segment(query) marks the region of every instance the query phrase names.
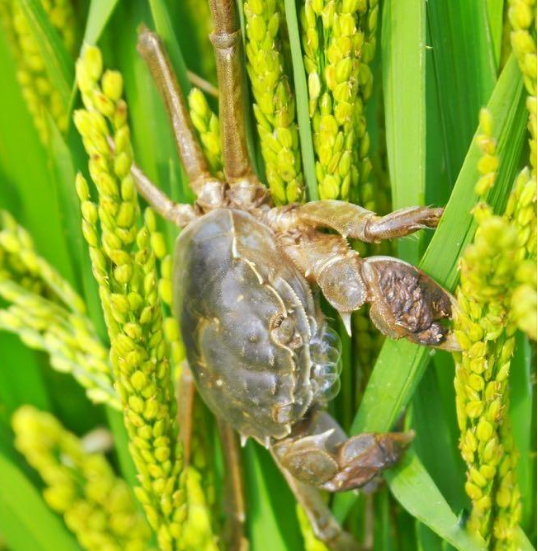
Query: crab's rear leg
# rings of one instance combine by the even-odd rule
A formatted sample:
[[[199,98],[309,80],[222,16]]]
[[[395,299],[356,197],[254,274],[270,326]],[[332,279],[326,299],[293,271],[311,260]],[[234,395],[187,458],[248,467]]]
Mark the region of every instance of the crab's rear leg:
[[[249,543],[245,536],[246,514],[245,497],[240,453],[239,451],[238,436],[228,424],[217,417],[216,421],[222,448],[225,467],[224,472],[225,484],[224,484],[225,521],[223,537],[227,551],[248,551]],[[196,390],[193,376],[188,364],[184,363],[177,383],[178,423],[180,430],[180,437],[183,447],[183,460],[185,468],[191,464],[193,432],[194,428],[193,422],[195,413]]]
[[[318,488],[300,481],[291,474],[280,462],[273,449],[271,452],[277,465],[281,471],[297,501],[304,511],[308,518],[317,539],[323,542],[333,551],[360,551],[361,548],[356,540],[350,534],[343,530],[323,498],[322,493]]]
[[[159,36],[143,26],[139,31],[137,49],[149,68],[155,83],[164,101],[171,124],[180,158],[187,175],[191,187],[197,196],[199,204],[205,208],[215,208],[221,206],[223,202],[224,184],[210,174],[207,161],[199,144],[189,115],[185,99],[180,89],[165,48]],[[141,192],[153,206],[159,206],[161,211],[167,208],[165,201],[166,196],[148,181],[146,186]]]
[[[247,148],[244,113],[245,107],[243,91],[244,87],[242,75],[241,44],[241,37],[236,10],[236,0],[209,0],[214,27],[210,37],[215,50],[219,91],[219,115],[221,126],[224,170],[227,182],[230,186],[232,200],[244,207],[254,206],[265,198],[267,194],[265,187],[261,185],[254,173]]]
[[[378,242],[382,240],[403,237],[424,228],[436,228],[443,212],[443,208],[415,207],[410,207],[397,210],[385,216],[380,216],[357,205],[341,201],[315,201],[300,206],[297,210],[296,216],[300,222],[316,227],[327,227],[335,230],[343,236],[360,240],[366,242]]]
[[[216,418],[220,439],[222,446],[225,464],[225,499],[226,519],[223,538],[226,543],[225,548],[230,551],[248,551],[249,543],[245,536],[246,516],[245,493],[243,479],[242,464],[237,433],[222,419]]]

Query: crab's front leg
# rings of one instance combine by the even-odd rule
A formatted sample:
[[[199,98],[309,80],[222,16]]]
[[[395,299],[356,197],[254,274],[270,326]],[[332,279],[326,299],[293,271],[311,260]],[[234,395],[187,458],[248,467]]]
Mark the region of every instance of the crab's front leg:
[[[458,350],[454,337],[441,322],[452,315],[453,297],[427,275],[410,264],[391,257],[373,257],[361,259],[342,236],[322,234],[311,228],[303,227],[298,230],[283,233],[280,240],[287,255],[301,268],[308,279],[319,286],[327,300],[341,315],[349,332],[351,313],[366,303],[371,303],[370,316],[379,331],[392,338],[405,338],[415,343],[450,350]]]
[[[443,213],[443,208],[432,208],[419,206],[403,208],[382,217],[360,206],[341,201],[327,201],[310,202],[300,206],[296,211],[297,221],[315,227],[327,227],[335,230],[344,237],[358,239],[365,242],[378,242],[382,240],[403,237],[422,229],[436,228]]]
[[[312,413],[302,422],[297,425],[289,436],[273,445],[273,451],[280,464],[297,479],[307,484],[332,492],[345,491],[364,486],[373,481],[382,470],[395,464],[403,451],[412,439],[412,433],[366,433],[348,437],[334,419],[326,411],[318,410]]]

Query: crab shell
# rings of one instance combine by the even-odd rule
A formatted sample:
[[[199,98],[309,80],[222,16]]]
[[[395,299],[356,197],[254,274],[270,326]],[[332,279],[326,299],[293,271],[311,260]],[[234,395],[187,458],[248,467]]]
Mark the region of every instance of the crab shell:
[[[303,417],[311,405],[331,398],[338,389],[338,342],[327,326],[307,282],[297,269],[278,249],[271,229],[246,212],[229,209],[217,209],[191,223],[177,238],[174,261],[174,308],[186,349],[188,361],[201,396],[213,413],[226,421],[243,436],[251,436],[264,443],[272,438],[281,439],[289,434],[293,425]]]

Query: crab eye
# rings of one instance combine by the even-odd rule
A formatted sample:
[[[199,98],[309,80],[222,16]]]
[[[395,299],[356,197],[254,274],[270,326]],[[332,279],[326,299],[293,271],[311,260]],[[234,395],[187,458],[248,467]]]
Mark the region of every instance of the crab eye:
[[[278,343],[292,348],[296,348],[302,345],[303,341],[301,336],[296,329],[296,320],[291,316],[285,317],[281,314],[277,314],[271,319],[270,326],[271,335],[274,341]]]

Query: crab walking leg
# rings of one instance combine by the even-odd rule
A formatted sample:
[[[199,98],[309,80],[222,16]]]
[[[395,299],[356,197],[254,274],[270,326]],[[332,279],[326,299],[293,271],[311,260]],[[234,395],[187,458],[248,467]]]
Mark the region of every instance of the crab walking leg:
[[[217,425],[222,446],[226,468],[225,473],[225,495],[226,521],[224,531],[225,548],[230,551],[248,551],[249,543],[244,534],[245,530],[246,516],[245,496],[239,446],[237,433],[225,422],[217,417]]]
[[[316,538],[322,541],[333,551],[360,551],[360,547],[357,541],[348,533],[344,531],[332,514],[329,508],[325,502],[319,489],[311,485],[306,484],[293,477],[289,471],[282,466],[274,451],[272,451],[273,458],[281,471],[297,501],[303,509],[307,516],[310,522]]]
[[[276,442],[273,446],[273,451],[280,464],[292,475],[302,482],[332,492],[346,491],[364,486],[374,480],[381,471],[395,464],[413,437],[413,433],[366,433],[348,437],[334,419],[326,411],[318,410],[297,426],[287,438]]]
[[[280,239],[286,254],[303,272],[309,281],[317,284],[330,304],[340,313],[350,333],[350,314],[366,303],[371,303],[370,317],[378,329],[387,336],[397,339],[403,337],[415,343],[452,351],[459,350],[455,338],[440,322],[451,315],[455,301],[452,296],[428,276],[410,264],[390,257],[372,257],[363,259],[351,249],[343,236],[322,234],[313,229],[298,236],[293,232],[281,234]]]
[[[365,242],[378,242],[385,239],[391,239],[405,236],[424,228],[436,228],[443,213],[443,208],[413,207],[403,208],[381,217],[372,212],[357,205],[341,201],[315,201],[300,206],[297,210],[298,220],[309,225],[327,227],[335,230],[343,236],[358,239]]]
[[[226,467],[225,486],[226,497],[225,502],[227,508],[224,538],[227,543],[226,548],[230,551],[248,551],[249,547],[248,542],[244,536],[246,519],[244,491],[241,466],[241,461],[236,434],[228,424],[216,417],[220,439],[222,444]],[[182,370],[177,385],[177,395],[178,409],[177,416],[180,429],[180,438],[183,445],[183,455],[185,466],[189,466],[191,458],[193,423],[196,394],[196,389],[190,366],[185,362],[182,366]]]
[[[191,454],[192,448],[192,440],[194,409],[196,390],[193,376],[189,366],[184,362],[181,369],[181,374],[177,382],[177,417],[180,434],[178,434],[183,445],[183,458],[186,468],[190,463]]]
[[[180,204],[173,201],[147,177],[137,165],[133,165],[131,172],[137,188],[139,192],[151,207],[160,215],[180,228],[184,228],[193,220],[198,216],[193,206],[189,204]]]
[[[241,36],[236,14],[235,0],[209,0],[214,27],[210,38],[215,49],[219,92],[219,116],[221,125],[224,171],[227,181],[232,188],[236,200],[240,203],[249,205],[258,194],[261,186],[254,174],[248,153],[245,129],[243,86],[241,57]]]
[[[159,36],[143,26],[139,32],[137,48],[140,54],[148,66],[158,89],[164,101],[172,126],[178,151],[192,188],[199,197],[209,184],[214,189],[211,193],[213,201],[218,201],[222,193],[220,189],[224,186],[210,174],[208,165],[197,138],[189,116],[185,100],[179,86],[164,46]]]
[[[148,178],[138,165],[133,164],[131,170],[131,175],[140,194],[157,213],[180,228],[184,228],[192,221],[199,216],[195,209],[192,205],[177,203],[173,201]],[[108,140],[110,149],[114,152],[115,146],[113,139],[110,136]]]

